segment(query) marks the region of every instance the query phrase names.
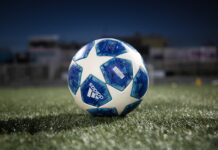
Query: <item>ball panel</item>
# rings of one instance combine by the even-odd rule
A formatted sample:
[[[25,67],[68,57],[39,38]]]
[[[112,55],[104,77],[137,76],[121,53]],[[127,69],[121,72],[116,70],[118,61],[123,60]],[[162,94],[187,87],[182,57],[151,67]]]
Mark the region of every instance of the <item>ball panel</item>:
[[[80,85],[81,77],[83,68],[82,70],[82,67],[75,63],[71,63],[71,65],[69,69],[68,76],[68,83],[71,91],[72,91],[75,95]]]
[[[94,76],[93,75],[89,75],[86,80],[82,83],[81,88],[81,96],[83,101],[88,104],[94,106],[98,107],[105,104],[105,103],[109,102],[112,98],[107,88],[106,84]]]
[[[95,116],[117,116],[118,114],[116,108],[92,108],[94,109],[90,109],[86,110],[92,115]]]
[[[100,56],[115,56],[125,53],[126,51],[125,47],[123,46],[121,42],[115,40],[109,39],[107,40],[103,40],[96,44],[97,55]]]
[[[148,86],[148,76],[146,70],[142,68],[140,68],[137,73],[133,80],[133,85],[131,93],[131,96],[136,98],[139,99],[144,95],[147,90]]]
[[[105,63],[101,66],[101,69],[105,79],[106,83],[119,90],[122,91],[126,88],[132,79],[133,77],[133,71],[131,62],[129,60],[118,58],[114,58]]]
[[[75,61],[86,58],[88,55],[93,46],[94,46],[95,42],[93,42],[95,41],[91,42],[84,46],[77,52],[73,58],[74,62]]]
[[[84,102],[82,99],[81,95],[81,91],[80,88],[79,88],[75,96],[71,91],[71,95],[72,94],[74,100],[79,107],[85,110],[93,108],[97,108],[96,107],[85,103]]]
[[[143,100],[139,100],[135,102],[126,106],[121,114],[121,116],[124,116],[135,109],[137,106],[138,108],[138,106],[141,102]]]

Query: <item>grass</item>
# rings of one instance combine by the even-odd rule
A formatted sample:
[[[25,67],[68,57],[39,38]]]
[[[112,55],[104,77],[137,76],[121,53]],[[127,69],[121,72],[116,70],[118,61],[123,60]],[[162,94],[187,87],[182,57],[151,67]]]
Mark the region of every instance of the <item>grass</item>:
[[[202,87],[186,86],[165,86],[154,86],[150,88],[148,93],[141,105],[136,110],[125,117],[104,118],[98,117],[92,117],[76,106],[67,88],[21,88],[17,89],[13,88],[6,88],[0,89],[0,141],[1,149],[93,149],[217,149],[218,145],[218,87],[206,86]]]

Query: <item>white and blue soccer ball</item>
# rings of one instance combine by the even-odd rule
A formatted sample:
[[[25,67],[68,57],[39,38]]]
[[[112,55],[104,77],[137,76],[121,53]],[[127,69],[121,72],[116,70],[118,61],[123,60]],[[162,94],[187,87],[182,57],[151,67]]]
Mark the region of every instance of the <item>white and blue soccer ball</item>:
[[[73,58],[69,68],[68,85],[71,92],[76,103],[83,109],[95,116],[111,116],[126,115],[137,107],[141,102],[148,88],[148,74],[141,56],[133,47],[126,43],[116,39],[108,38],[104,38],[89,43],[81,48],[76,54]]]

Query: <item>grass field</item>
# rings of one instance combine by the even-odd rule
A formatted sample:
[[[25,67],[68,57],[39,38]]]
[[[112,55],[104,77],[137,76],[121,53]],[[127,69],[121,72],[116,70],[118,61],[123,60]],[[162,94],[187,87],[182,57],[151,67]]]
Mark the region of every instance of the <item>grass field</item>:
[[[193,86],[168,86],[154,86],[150,88],[146,97],[140,106],[136,110],[125,117],[105,118],[97,117],[92,117],[83,111],[79,109],[73,101],[70,93],[67,88],[21,88],[17,89],[13,88],[6,88],[0,89],[0,149],[83,149],[159,149],[218,149],[218,87],[207,86],[198,88]]]

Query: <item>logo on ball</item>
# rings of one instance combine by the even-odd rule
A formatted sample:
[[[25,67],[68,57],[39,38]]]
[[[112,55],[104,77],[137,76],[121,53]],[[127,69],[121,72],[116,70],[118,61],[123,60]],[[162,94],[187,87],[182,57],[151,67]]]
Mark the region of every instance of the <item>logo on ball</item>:
[[[103,99],[103,97],[98,91],[92,83],[89,83],[89,89],[87,95],[89,97],[96,99],[96,100]]]

